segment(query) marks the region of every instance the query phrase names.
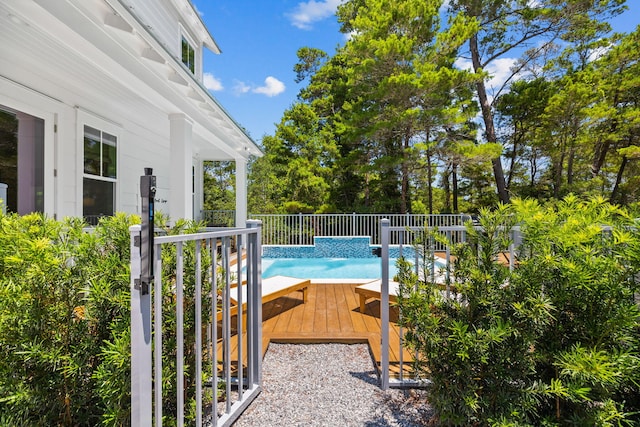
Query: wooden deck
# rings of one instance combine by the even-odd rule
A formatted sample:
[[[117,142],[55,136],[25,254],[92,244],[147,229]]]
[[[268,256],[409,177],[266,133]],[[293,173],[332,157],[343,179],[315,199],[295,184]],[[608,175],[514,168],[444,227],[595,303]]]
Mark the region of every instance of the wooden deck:
[[[368,343],[379,372],[381,360],[381,341],[380,300],[371,300],[366,304],[364,313],[360,312],[360,300],[354,289],[357,284],[311,284],[307,292],[307,302],[303,303],[302,296],[298,291],[263,304],[263,356],[270,342],[287,343]],[[394,322],[397,321],[397,309],[390,307],[390,368],[391,376],[398,376],[400,359],[399,342],[399,329]],[[406,375],[410,368],[411,356],[405,349],[402,355],[403,365]],[[237,360],[237,339],[232,342],[232,360]]]

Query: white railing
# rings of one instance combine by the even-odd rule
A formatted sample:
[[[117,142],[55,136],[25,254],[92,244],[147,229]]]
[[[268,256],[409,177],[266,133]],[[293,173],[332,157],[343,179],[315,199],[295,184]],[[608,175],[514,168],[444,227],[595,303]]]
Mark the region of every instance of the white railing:
[[[351,214],[252,214],[250,217],[261,221],[263,225],[262,230],[262,244],[267,245],[313,245],[315,236],[370,236],[372,246],[381,244],[379,222],[384,218],[390,221],[391,226],[413,228],[426,226],[431,227],[460,226],[472,219],[470,215],[462,214],[438,215],[410,214]],[[398,241],[392,240],[391,244],[398,244]],[[392,236],[393,240],[396,236]]]
[[[192,425],[230,426],[261,391],[262,327],[261,280],[261,234],[259,221],[248,221],[246,229],[231,229],[193,234],[155,237],[153,254],[154,276],[152,286],[145,288],[141,283],[140,225],[131,227],[131,353],[132,411],[131,424],[135,426],[161,426],[164,418],[175,419],[177,427],[183,426],[187,417]],[[238,292],[237,306],[231,307],[230,288],[241,277],[246,277],[247,301],[243,301],[243,292]],[[175,264],[175,275],[171,276],[168,283],[163,283],[163,259],[171,265]],[[234,265],[232,261],[232,245],[234,241],[238,254],[246,254],[246,259],[239,255]],[[231,319],[236,316],[236,330],[233,334]],[[176,395],[174,401],[167,401],[168,394]],[[175,312],[167,313],[167,305],[175,308]],[[175,384],[174,390],[167,390],[167,384]],[[203,259],[211,260],[208,266],[203,266]],[[192,372],[191,377],[184,374],[190,368]],[[232,361],[232,348],[237,355]],[[190,330],[195,336],[187,336]]]
[[[435,270],[435,263],[427,263],[432,270],[425,273],[430,275],[431,280],[435,282],[436,274],[443,276],[444,291],[449,298],[451,291],[451,279],[452,267],[450,250],[452,245],[468,241],[466,227],[462,225],[440,226],[436,229],[432,228],[416,227],[410,228],[393,226],[389,220],[383,218],[380,223],[381,235],[381,261],[382,265],[381,278],[381,388],[386,390],[390,387],[412,387],[420,384],[422,380],[414,377],[408,378],[404,376],[405,368],[402,356],[404,348],[403,331],[401,327],[399,331],[400,339],[397,354],[400,355],[398,370],[399,376],[391,379],[390,370],[390,352],[389,295],[389,263],[391,242],[396,241],[400,246],[399,250],[402,254],[403,246],[412,247],[415,236],[424,236],[425,229],[431,232],[436,231],[450,244],[441,244],[432,240],[430,250],[441,252],[446,265],[437,272]],[[518,226],[511,228],[511,243],[505,250],[508,254],[509,268],[513,270],[514,266],[516,246],[521,240],[520,230]],[[426,263],[415,260],[414,265],[418,268]]]

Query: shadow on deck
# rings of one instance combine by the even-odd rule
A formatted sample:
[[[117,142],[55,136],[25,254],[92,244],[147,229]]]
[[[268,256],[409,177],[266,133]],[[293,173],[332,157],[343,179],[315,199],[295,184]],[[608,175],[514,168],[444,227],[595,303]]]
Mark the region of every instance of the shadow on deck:
[[[381,361],[381,337],[380,300],[372,300],[366,304],[365,311],[361,314],[359,298],[354,289],[357,284],[311,284],[307,292],[307,302],[303,303],[300,292],[293,292],[263,305],[263,357],[270,342],[307,344],[328,343],[368,343],[379,374]],[[390,309],[390,375],[398,377],[401,355],[405,375],[409,374],[412,359],[410,353],[404,349],[400,356],[399,343],[399,329],[396,323],[398,315],[397,309],[393,305]],[[232,360],[237,360],[237,335],[233,335],[232,348]]]

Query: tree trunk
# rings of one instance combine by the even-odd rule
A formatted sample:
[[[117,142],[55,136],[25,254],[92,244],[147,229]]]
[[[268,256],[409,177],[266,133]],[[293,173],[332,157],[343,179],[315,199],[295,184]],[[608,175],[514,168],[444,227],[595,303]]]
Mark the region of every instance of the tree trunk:
[[[608,151],[610,146],[610,141],[607,140],[598,144],[596,151],[594,155],[594,160],[592,164],[591,169],[592,178],[596,178],[598,176],[606,157]]]
[[[487,142],[496,143],[497,139],[491,107],[487,94],[484,79],[477,82],[477,91],[482,113],[483,119],[485,126],[485,135]],[[496,187],[499,199],[503,203],[509,203],[510,199],[507,189],[502,165],[500,157],[492,159],[492,163]],[[469,44],[474,72],[479,72],[482,68],[478,46],[477,34],[470,37]]]
[[[565,152],[563,147],[559,159],[556,163],[554,169],[554,198],[559,199],[560,195],[560,189],[562,185],[562,175],[564,162]]]
[[[609,139],[609,135],[614,135],[616,131],[618,126],[618,121],[614,118],[609,129],[607,136],[605,136],[606,140],[598,144],[595,151],[594,155],[594,159],[591,168],[592,178],[596,178],[599,174],[602,167],[605,161],[608,152],[611,145],[611,140]],[[619,100],[619,91],[616,91],[613,101],[612,105],[617,107]]]
[[[442,179],[444,194],[444,209],[446,213],[451,213],[451,202],[450,198],[451,198],[450,184],[449,180],[450,176],[449,168],[447,167],[442,173]]]
[[[433,191],[432,182],[433,174],[431,160],[431,149],[427,147],[427,169],[428,191],[428,212],[431,216],[433,213]]]
[[[529,161],[530,165],[530,187],[532,191],[535,187],[535,180],[537,173],[538,169],[537,164],[537,156],[535,152],[536,151],[532,151],[531,157]]]
[[[570,188],[570,192],[571,190],[572,192],[571,187],[573,184],[573,167],[575,155],[575,149],[576,148],[572,147],[569,152],[567,163],[567,183]]]
[[[511,187],[511,184],[513,177],[515,169],[517,154],[518,143],[519,137],[514,137],[512,150],[510,158],[510,165],[507,178],[507,184],[506,182],[507,189]],[[517,134],[517,129],[516,132]]]
[[[616,197],[617,199],[620,183],[621,183],[623,174],[625,169],[628,162],[628,158],[625,156],[623,156],[622,160],[616,179],[614,187],[611,193],[610,199],[609,200],[611,204],[615,203]]]
[[[410,207],[409,196],[409,169],[408,165],[409,161],[409,155],[408,155],[410,144],[409,145],[410,139],[409,130],[403,139],[402,163],[401,168],[402,177],[401,178],[401,213],[407,213]]]
[[[458,208],[458,193],[457,170],[457,164],[453,162],[452,169],[452,188],[453,208],[453,212],[451,213],[458,213],[459,209]]]

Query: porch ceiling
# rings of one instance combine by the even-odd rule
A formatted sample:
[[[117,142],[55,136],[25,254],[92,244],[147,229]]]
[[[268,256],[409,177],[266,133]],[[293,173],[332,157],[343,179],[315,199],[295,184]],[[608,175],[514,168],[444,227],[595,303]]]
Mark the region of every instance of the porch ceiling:
[[[1,76],[47,95],[71,106],[99,106],[104,111],[92,111],[98,114],[114,110],[136,115],[145,122],[154,115],[144,116],[148,110],[165,114],[184,113],[193,120],[194,153],[203,159],[230,160],[262,154],[257,146],[183,65],[117,0],[4,0],[0,5],[0,55],[5,63],[0,71]],[[159,135],[168,135],[168,120],[155,126]]]

